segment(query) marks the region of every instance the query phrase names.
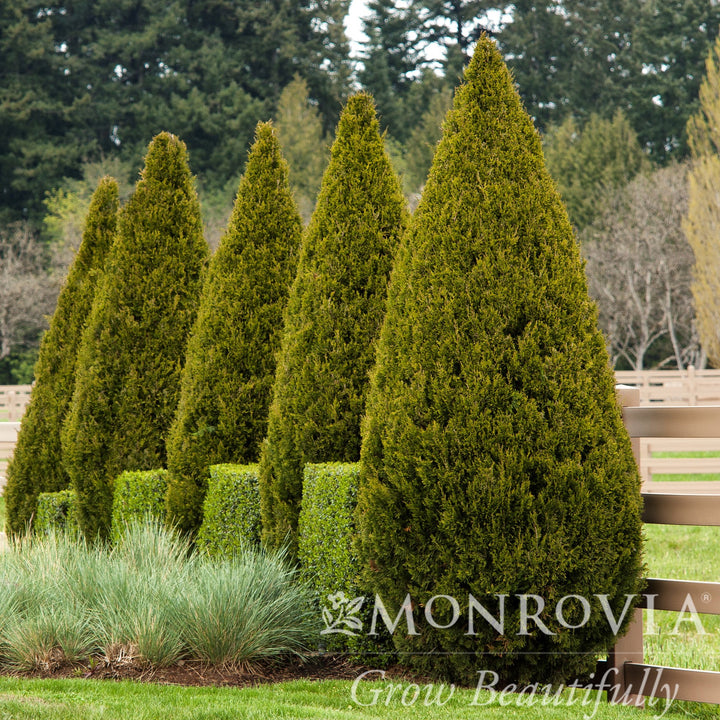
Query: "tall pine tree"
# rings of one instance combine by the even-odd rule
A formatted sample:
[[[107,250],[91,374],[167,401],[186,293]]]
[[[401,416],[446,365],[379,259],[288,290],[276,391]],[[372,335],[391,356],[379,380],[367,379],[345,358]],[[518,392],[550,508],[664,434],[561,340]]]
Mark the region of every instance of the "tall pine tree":
[[[146,158],[145,167],[133,195],[119,215],[118,235],[107,259],[104,279],[96,295],[79,351],[74,395],[62,435],[64,463],[78,496],[81,528],[89,539],[108,536],[110,529],[113,481],[122,471],[162,468],[166,461],[165,442],[178,405],[181,373],[190,329],[195,319],[208,249],[203,237],[199,203],[188,165],[185,144],[172,134],[162,133],[152,140]]]
[[[359,425],[365,402],[368,373],[374,358],[374,347],[384,313],[386,286],[395,251],[406,222],[406,211],[399,183],[385,152],[371,96],[361,93],[350,98],[342,114],[314,214],[303,238],[297,274],[290,291],[269,416],[267,439],[262,450],[260,484],[264,542],[277,547],[289,539],[292,553],[296,548],[303,468],[306,462],[358,460],[360,443]]]
[[[114,179],[105,176],[100,182],[91,199],[80,246],[60,295],[47,332],[43,338],[35,371],[35,382],[8,471],[7,485],[4,493],[7,514],[6,527],[8,532],[16,535],[24,532],[35,512],[38,493],[60,491],[68,486],[69,478],[63,467],[61,455],[61,429],[73,395],[77,354],[83,330],[88,317],[107,253],[115,237],[118,207],[118,185]]]
[[[202,520],[202,507],[207,485],[208,466],[221,463],[250,463],[257,462],[261,440],[265,436],[270,395],[275,373],[275,356],[279,347],[284,307],[296,267],[302,224],[288,186],[288,166],[282,156],[275,132],[269,123],[260,123],[257,130],[226,233],[212,259],[203,289],[197,321],[189,342],[178,412],[171,429],[167,446],[169,477],[167,501],[168,520],[186,532],[196,532]]]

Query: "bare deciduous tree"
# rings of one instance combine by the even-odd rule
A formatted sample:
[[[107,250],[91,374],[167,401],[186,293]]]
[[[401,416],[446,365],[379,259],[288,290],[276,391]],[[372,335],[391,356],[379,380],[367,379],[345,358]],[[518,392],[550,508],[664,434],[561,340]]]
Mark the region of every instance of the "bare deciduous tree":
[[[44,256],[44,247],[25,225],[16,225],[0,230],[0,359],[7,357],[15,349],[29,346],[37,342],[40,334],[47,325],[46,316],[52,312],[58,294],[60,273],[48,271]]]
[[[646,175],[640,175],[610,199],[606,210],[593,225],[582,232],[580,240],[587,262],[587,273],[591,294],[599,305],[600,324],[606,336],[613,365],[623,361],[634,369],[643,369],[652,360],[652,365],[684,367],[701,362],[691,289],[693,254],[683,232],[682,222],[687,210],[687,166],[673,165]]]

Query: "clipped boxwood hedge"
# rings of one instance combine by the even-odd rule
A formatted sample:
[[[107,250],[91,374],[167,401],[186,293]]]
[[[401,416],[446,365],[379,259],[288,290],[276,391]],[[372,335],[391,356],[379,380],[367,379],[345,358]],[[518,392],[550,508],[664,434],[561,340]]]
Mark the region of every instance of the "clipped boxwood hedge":
[[[162,521],[165,516],[165,497],[168,485],[167,470],[163,469],[144,471],[124,471],[115,481],[113,493],[112,518],[112,539],[117,540],[121,535],[124,527],[133,520],[140,520],[146,517],[151,517]]]
[[[230,556],[248,546],[259,544],[261,524],[258,482],[259,468],[258,464],[237,465],[233,464],[210,465],[209,472],[208,488],[203,507],[203,521],[196,539],[198,549],[212,556]]]
[[[360,463],[325,463],[321,464],[306,464],[304,468],[301,509],[299,519],[298,555],[302,569],[316,592],[322,606],[329,596],[342,591],[347,597],[354,597],[357,589],[354,579],[357,572],[357,558],[353,550],[355,533],[354,514],[360,471]]]
[[[45,534],[55,531],[64,531],[79,533],[78,510],[77,496],[74,490],[68,489],[62,491],[42,493],[38,494],[37,511],[33,527],[35,532],[39,534]]]
[[[324,621],[323,644],[327,650],[345,650],[358,658],[370,653],[374,666],[382,667],[396,659],[391,636],[380,626],[375,636],[368,636],[372,613],[372,598],[365,596],[361,602],[358,579],[359,567],[355,513],[361,469],[361,463],[334,463],[308,464],[304,465],[302,497],[298,526],[298,556],[303,577],[309,582],[316,595],[318,610]]]

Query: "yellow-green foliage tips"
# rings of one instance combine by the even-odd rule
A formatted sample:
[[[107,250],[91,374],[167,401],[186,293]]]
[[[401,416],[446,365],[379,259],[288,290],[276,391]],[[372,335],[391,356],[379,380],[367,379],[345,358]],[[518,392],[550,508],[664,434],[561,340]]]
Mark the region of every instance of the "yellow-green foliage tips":
[[[177,407],[181,374],[189,332],[195,319],[207,251],[202,231],[199,203],[187,161],[185,144],[172,134],[160,133],[150,145],[144,170],[131,199],[120,213],[116,240],[108,256],[104,278],[97,292],[79,350],[75,391],[62,436],[65,465],[78,494],[81,528],[90,539],[110,535],[113,481],[123,470],[147,470],[166,466],[165,441]]]
[[[81,244],[59,297],[57,306],[41,344],[30,403],[26,411],[10,465],[5,493],[7,513],[7,531],[12,534],[23,534],[35,511],[38,493],[54,492],[67,487],[70,482],[61,462],[61,429],[73,394],[77,353],[82,331],[90,311],[98,279],[101,274],[106,255],[115,235],[118,206],[118,186],[114,179],[107,177],[101,180],[91,200]]]
[[[112,539],[118,540],[131,522],[135,521],[139,522],[151,518],[158,522],[165,518],[165,498],[167,490],[167,471],[162,469],[143,471],[124,471],[114,482],[111,528]]]
[[[197,536],[197,548],[211,556],[231,557],[252,546],[258,545],[260,538],[260,506],[258,484],[258,464],[242,465],[223,464],[209,467],[208,490],[204,500],[203,521]]]
[[[34,530],[36,534],[47,534],[60,531],[75,533],[79,532],[77,495],[73,490],[67,489],[55,492],[40,493],[37,498],[37,513],[34,523]]]
[[[302,224],[288,185],[288,168],[271,124],[260,123],[249,156],[245,174],[240,183],[229,226],[212,260],[204,286],[197,321],[189,342],[178,412],[171,430],[167,447],[170,476],[167,504],[169,520],[186,532],[195,532],[202,521],[202,506],[207,486],[208,466],[219,463],[246,463],[258,461],[260,443],[266,432],[268,410],[282,323],[282,315],[296,267]]]
[[[369,95],[359,94],[350,99],[342,114],[315,210],[303,238],[297,275],[290,291],[268,423],[267,441],[261,456],[261,503],[264,541],[271,546],[279,546],[289,539],[292,553],[297,553],[297,529],[303,469],[306,462],[355,461],[359,458],[359,425],[365,402],[369,371],[374,360],[375,346],[384,313],[387,282],[394,254],[406,221],[406,210],[398,179],[392,169],[379,132],[373,102]]]
[[[381,335],[363,429],[361,485],[357,497],[365,596],[380,595],[394,618],[408,592],[412,595],[419,635],[393,634],[397,649],[430,654],[409,656],[418,667],[473,683],[480,669],[494,669],[506,678],[534,680],[572,677],[591,668],[598,654],[615,639],[595,594],[606,594],[615,617],[619,617],[628,595],[640,592],[641,540],[639,478],[614,394],[614,380],[592,302],[588,297],[581,259],[566,212],[545,169],[540,142],[494,43],[482,38],[447,118],[424,194],[401,248],[388,293],[388,309]],[[457,621],[444,631],[431,627],[420,609],[436,594],[456,598],[460,611]],[[546,605],[540,616],[551,636],[530,621],[528,634],[521,634],[519,595],[538,595]],[[502,633],[475,613],[474,634],[468,634],[470,595],[497,618],[502,594],[507,595]],[[583,626],[573,631],[562,626],[554,613],[561,597],[576,594],[591,601],[592,616],[582,624],[583,606],[575,599],[564,605],[566,624]],[[441,600],[432,607],[435,626],[452,621],[452,604]]]

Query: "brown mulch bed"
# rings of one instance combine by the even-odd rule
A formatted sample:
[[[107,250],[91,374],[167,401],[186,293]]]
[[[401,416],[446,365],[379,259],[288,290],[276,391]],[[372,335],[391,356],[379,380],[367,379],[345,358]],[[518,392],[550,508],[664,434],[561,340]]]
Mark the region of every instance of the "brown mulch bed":
[[[293,657],[276,664],[264,663],[245,668],[224,668],[193,661],[183,661],[168,667],[154,668],[130,658],[121,658],[111,661],[100,658],[81,663],[69,663],[61,659],[44,661],[36,670],[25,672],[0,671],[0,673],[18,677],[48,679],[75,678],[88,678],[110,680],[131,680],[149,683],[196,686],[249,687],[264,684],[300,680],[353,680],[372,667],[352,662],[345,656],[328,653],[317,653],[303,660]],[[419,681],[419,677],[398,666],[386,669],[387,677]]]

